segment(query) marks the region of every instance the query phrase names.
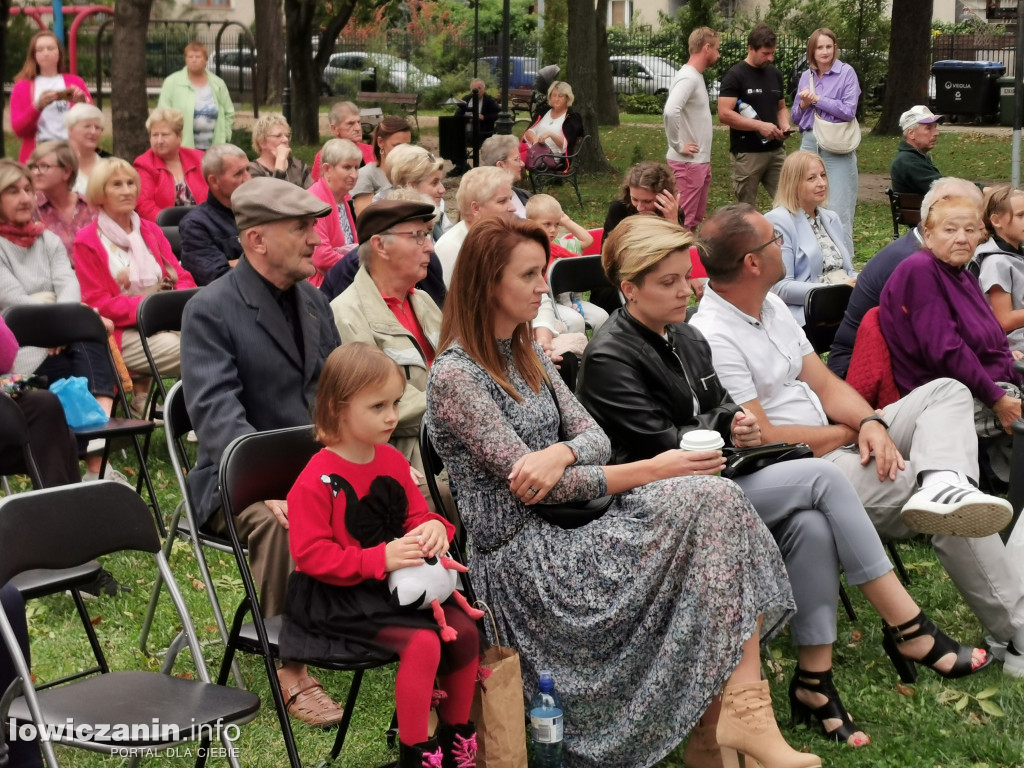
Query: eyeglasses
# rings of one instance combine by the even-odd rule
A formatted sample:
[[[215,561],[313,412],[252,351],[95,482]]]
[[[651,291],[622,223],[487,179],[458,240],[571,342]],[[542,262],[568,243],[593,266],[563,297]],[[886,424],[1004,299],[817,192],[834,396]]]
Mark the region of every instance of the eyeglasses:
[[[30,164],[26,167],[32,172],[36,172],[45,173],[53,169],[63,167],[59,165],[54,165],[42,163],[38,163],[36,164]]]
[[[291,135],[289,134],[270,134],[266,137],[269,139],[282,140],[286,140],[290,141]]]
[[[417,245],[422,245],[428,239],[433,243],[433,233],[429,231],[401,232],[386,231],[380,234],[383,235],[391,235],[413,237]]]
[[[756,253],[773,244],[776,244],[781,247],[784,241],[782,233],[777,229],[773,229],[773,238],[767,242],[749,251],[751,253]]]

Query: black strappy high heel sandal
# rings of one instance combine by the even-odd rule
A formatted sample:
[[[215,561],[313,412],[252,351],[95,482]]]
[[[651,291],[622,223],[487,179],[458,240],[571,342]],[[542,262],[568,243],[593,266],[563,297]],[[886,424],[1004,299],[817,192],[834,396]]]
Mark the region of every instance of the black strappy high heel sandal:
[[[826,738],[856,748],[867,746],[871,739],[864,733],[865,741],[859,744],[849,742],[850,738],[862,730],[858,728],[845,708],[833,681],[832,669],[821,672],[810,672],[797,668],[791,681],[789,689],[789,696],[793,725],[808,724],[813,715],[821,725]],[[824,696],[827,700],[822,706],[812,707],[799,699],[796,692],[800,689]],[[840,726],[830,731],[825,726],[825,721],[833,719],[841,721]]]
[[[964,677],[979,671],[990,665],[994,658],[991,654],[986,654],[986,660],[976,667],[972,664],[974,648],[961,645],[941,631],[922,611],[913,619],[903,624],[893,627],[888,625],[883,621],[883,647],[896,669],[902,682],[906,684],[913,684],[918,676],[916,664],[927,666],[944,678],[953,679]],[[933,637],[934,643],[929,652],[920,659],[912,659],[900,652],[898,645],[925,636]],[[943,672],[936,668],[937,662],[950,653],[956,653],[956,660],[948,672]]]

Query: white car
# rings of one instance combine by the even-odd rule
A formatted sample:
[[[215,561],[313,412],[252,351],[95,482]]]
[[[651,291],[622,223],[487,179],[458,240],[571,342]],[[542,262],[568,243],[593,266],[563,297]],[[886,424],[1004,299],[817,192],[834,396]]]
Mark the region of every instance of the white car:
[[[682,66],[669,60],[654,56],[612,56],[610,59],[613,90],[617,93],[631,94],[636,93],[659,94],[668,92],[675,74]]]
[[[415,92],[439,86],[441,82],[437,77],[423,72],[410,62],[389,54],[361,52],[342,52],[332,54],[324,71],[323,81],[333,90],[337,79],[342,76],[355,74],[360,76],[359,89],[363,88],[361,82],[376,74],[378,83],[388,82],[392,87],[401,92]]]

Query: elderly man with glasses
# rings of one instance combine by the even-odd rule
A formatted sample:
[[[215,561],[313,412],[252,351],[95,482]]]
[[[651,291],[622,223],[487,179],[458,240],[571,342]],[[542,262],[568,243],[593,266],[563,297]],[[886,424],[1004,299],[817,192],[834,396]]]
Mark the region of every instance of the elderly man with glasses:
[[[358,341],[374,344],[399,364],[406,378],[406,388],[399,406],[399,420],[390,442],[409,459],[422,494],[430,501],[422,473],[423,467],[418,445],[419,426],[426,407],[425,392],[428,372],[439,341],[441,312],[434,300],[416,285],[426,277],[433,246],[433,221],[436,213],[433,204],[386,198],[374,203],[361,213],[356,223],[359,242],[359,268],[350,286],[330,304],[343,344]]]

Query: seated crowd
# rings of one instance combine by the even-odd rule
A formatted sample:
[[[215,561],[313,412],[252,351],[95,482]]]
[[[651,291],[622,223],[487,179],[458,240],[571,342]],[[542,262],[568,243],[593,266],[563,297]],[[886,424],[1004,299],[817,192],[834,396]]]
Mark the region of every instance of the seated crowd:
[[[290,714],[314,726],[336,725],[345,713],[299,660],[366,643],[396,652],[400,766],[472,766],[476,745],[469,704],[478,672],[475,616],[444,607],[460,641],[442,644],[431,622],[393,610],[381,586],[387,574],[444,553],[461,524],[476,589],[493,610],[498,633],[520,652],[528,697],[542,669],[552,671],[565,702],[565,758],[568,765],[653,765],[691,734],[683,761],[697,768],[737,763],[738,753],[766,768],[815,768],[821,760],[789,746],[779,731],[758,648],[788,621],[799,660],[788,690],[794,720],[818,720],[827,738],[860,748],[870,741],[841,701],[832,667],[840,570],[884,619],[883,648],[905,683],[923,666],[948,679],[970,675],[1001,659],[1006,674],[1024,678],[1024,582],[998,534],[1011,520],[1010,503],[989,492],[1009,477],[1008,434],[1021,413],[1021,379],[1013,362],[1024,354],[1024,194],[1003,185],[985,190],[956,178],[937,179],[926,192],[919,226],[854,273],[852,241],[827,205],[829,182],[819,155],[797,150],[784,161],[773,210],[764,215],[746,203],[721,208],[689,231],[669,166],[645,161],[630,169],[605,221],[601,259],[611,290],[551,296],[545,275],[556,258],[575,258],[595,239],[551,198],[517,188],[526,161],[567,155],[582,127],[568,83],[552,82],[548,109],[522,137],[490,136],[458,184],[454,224],[444,210],[444,162],[419,145],[403,118],[386,117],[364,144],[356,106],[344,101],[330,110],[331,133],[311,167],[291,153],[289,125],[281,115],[265,114],[253,128],[254,159],[228,141],[233,116],[201,46],[192,43],[146,123],[152,148],[131,162],[98,151],[102,120],[81,80],[63,74],[63,55],[50,32],[34,36],[22,80],[37,88],[12,103],[27,165],[0,159],[0,311],[22,304],[86,303],[103,318],[112,347],[22,348],[0,318],[0,369],[56,379],[79,375],[109,415],[118,386],[132,387],[132,415],[149,418],[151,374],[139,330],[139,305],[151,293],[200,287],[184,308],[180,330],[145,339],[161,377],[181,377],[199,454],[187,480],[203,528],[226,536],[217,472],[225,446],[244,433],[313,424],[323,446],[285,499],[265,499],[236,516],[266,616],[286,615],[278,674]],[[959,644],[938,628],[896,578],[881,541],[928,533],[939,560],[986,632],[988,649]],[[46,486],[98,478],[101,446],[76,444],[51,393],[36,390],[18,398]],[[803,335],[803,299],[815,287],[836,281],[856,286],[827,368]],[[681,440],[707,429],[737,450],[780,441],[806,444],[814,455],[725,480],[722,449],[683,450]],[[858,355],[871,331],[886,351],[887,398],[865,397]],[[439,509],[428,492],[418,436],[422,423],[446,466]],[[360,505],[402,512],[394,535],[373,540],[353,522]],[[604,513],[571,531],[550,522],[566,504],[604,497]],[[179,259],[156,217],[183,205]],[[428,736],[427,714],[438,670],[445,698],[435,736]],[[25,471],[0,439],[0,473]],[[905,115],[911,143],[934,115]],[[106,573],[95,591],[117,593],[118,582]],[[697,252],[709,280],[692,276]],[[694,293],[700,310],[686,322]]]

